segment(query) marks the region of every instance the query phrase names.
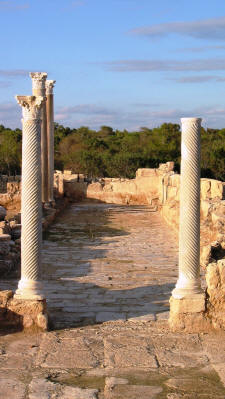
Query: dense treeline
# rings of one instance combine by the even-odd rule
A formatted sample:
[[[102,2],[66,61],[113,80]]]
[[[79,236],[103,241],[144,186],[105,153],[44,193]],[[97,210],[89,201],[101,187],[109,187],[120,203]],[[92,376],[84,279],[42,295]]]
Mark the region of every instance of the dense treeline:
[[[99,131],[92,130],[87,127],[81,127],[77,129],[71,129],[55,123],[55,169],[71,169],[76,173],[83,173],[91,177],[99,176],[112,177],[125,177],[132,178],[138,168],[149,167],[158,167],[159,163],[162,163],[173,160],[176,166],[176,170],[179,171],[180,163],[180,147],[181,135],[180,126],[176,124],[164,123],[159,127],[152,129],[144,127],[137,132],[133,132],[114,130],[110,127],[103,125]],[[202,170],[202,177],[208,177],[221,180],[225,180],[225,129],[208,129],[206,130],[202,128],[201,132],[202,154],[201,166]],[[11,130],[0,126],[0,173],[14,174],[20,173],[21,161],[21,148],[22,134],[20,129]]]

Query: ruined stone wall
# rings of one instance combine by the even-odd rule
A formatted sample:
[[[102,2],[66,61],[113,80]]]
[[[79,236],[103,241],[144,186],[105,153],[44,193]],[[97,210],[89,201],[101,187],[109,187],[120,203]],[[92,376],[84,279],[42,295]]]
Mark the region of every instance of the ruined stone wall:
[[[162,182],[163,176],[172,171],[174,166],[174,162],[170,162],[160,165],[159,169],[138,169],[135,179],[111,178],[106,178],[96,179],[93,181],[87,179],[82,175],[68,173],[70,172],[65,170],[64,174],[56,172],[54,180],[55,192],[59,195],[64,192],[65,196],[75,201],[87,198],[99,200],[106,203],[125,204],[154,205],[160,201],[162,196]]]
[[[217,180],[205,178],[201,180],[201,234],[200,257],[200,265],[205,270],[205,274],[207,286],[207,316],[210,320],[214,328],[225,328],[225,238],[225,183]],[[161,212],[166,222],[178,231],[179,227],[179,207],[180,179],[180,175],[171,175],[165,177],[163,184],[164,197],[162,203]]]
[[[21,181],[21,177],[20,175],[12,176],[4,175],[0,175],[0,193],[3,194],[1,193],[6,193],[7,191],[7,183],[15,182],[19,183]]]
[[[138,169],[135,179],[101,178],[93,181],[80,174],[73,174],[69,171],[55,173],[54,180],[54,194],[56,199],[65,202],[65,200],[75,201],[87,198],[94,199],[109,203],[122,204],[152,205],[160,210],[162,215],[169,225],[178,231],[179,223],[180,176],[173,171],[173,161],[160,165],[158,169]],[[225,198],[225,183],[212,179],[203,178],[201,182],[201,255],[200,259],[202,268],[206,269],[207,293],[207,311],[214,327],[220,327],[225,328],[225,318],[224,314],[225,302]],[[20,221],[7,221],[3,220],[0,224],[0,270],[11,270],[20,258],[19,252],[20,244]],[[10,211],[20,210],[20,182],[7,182],[7,193],[0,194],[0,204]],[[51,214],[46,214],[43,223],[44,228],[55,218],[55,210],[51,209]]]
[[[0,196],[0,205],[4,207],[8,210],[17,211],[19,212],[21,207],[21,183],[19,182],[13,181],[15,182],[7,182],[7,192],[5,193],[1,193]]]
[[[178,232],[179,226],[180,175],[173,171],[173,161],[160,165],[158,169],[139,169],[136,173],[136,178],[131,180],[127,179],[110,178],[98,179],[95,181],[86,181],[83,175],[74,175],[70,171],[55,175],[55,186],[59,192],[74,201],[86,198],[94,199],[109,203],[124,204],[152,205],[157,206],[160,210],[163,217],[170,226]],[[225,315],[224,311],[225,307],[225,183],[217,180],[205,178],[201,180],[201,250],[200,259],[201,267],[205,269],[207,286],[207,313],[214,327],[225,328]]]

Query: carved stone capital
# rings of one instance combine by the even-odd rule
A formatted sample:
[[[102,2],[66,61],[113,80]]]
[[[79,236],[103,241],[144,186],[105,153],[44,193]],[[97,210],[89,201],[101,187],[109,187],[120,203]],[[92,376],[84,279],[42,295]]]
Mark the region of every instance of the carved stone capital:
[[[46,99],[45,97],[40,96],[34,97],[36,96],[17,96],[19,95],[15,96],[16,99],[18,104],[22,107],[23,119],[25,121],[37,119],[41,119],[41,111],[42,105]]]
[[[30,76],[32,80],[32,88],[35,89],[40,89],[44,90],[45,88],[45,84],[47,76],[47,73],[45,72],[30,72]]]
[[[53,94],[53,89],[56,82],[55,80],[46,80],[45,86],[46,88],[46,95]]]

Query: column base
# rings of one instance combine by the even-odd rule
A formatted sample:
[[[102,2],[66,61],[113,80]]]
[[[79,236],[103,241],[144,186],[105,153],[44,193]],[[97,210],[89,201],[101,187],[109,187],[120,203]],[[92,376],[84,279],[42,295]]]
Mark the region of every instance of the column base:
[[[18,288],[15,293],[14,297],[15,299],[36,300],[41,300],[45,299],[45,295],[43,291],[43,286],[41,281],[36,281],[23,278],[19,281]]]
[[[193,298],[193,295],[198,295],[203,293],[201,286],[201,282],[199,277],[197,278],[191,278],[193,279],[188,278],[181,272],[175,288],[172,292],[172,294],[173,298],[177,299],[188,298]]]
[[[171,296],[170,301],[170,310],[169,325],[171,330],[175,332],[175,331],[198,332],[203,331],[207,331],[211,328],[210,321],[206,318],[205,311],[206,307],[205,298],[205,294],[202,292],[198,294],[193,294],[190,296],[179,298],[174,298],[174,295]]]

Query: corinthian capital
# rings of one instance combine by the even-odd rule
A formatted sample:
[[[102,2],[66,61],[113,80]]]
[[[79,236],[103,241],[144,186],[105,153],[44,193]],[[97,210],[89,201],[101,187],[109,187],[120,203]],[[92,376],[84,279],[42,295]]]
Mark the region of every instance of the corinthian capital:
[[[32,96],[18,96],[18,95],[14,97],[16,98],[17,102],[22,108],[23,119],[24,121],[37,119],[41,119],[41,111],[42,105],[46,98],[41,96],[36,96],[38,97]]]
[[[47,73],[45,72],[30,72],[30,76],[32,80],[32,85],[33,89],[45,89],[45,84],[47,76]]]
[[[45,86],[46,88],[46,95],[53,94],[53,89],[56,82],[55,80],[46,80]]]

